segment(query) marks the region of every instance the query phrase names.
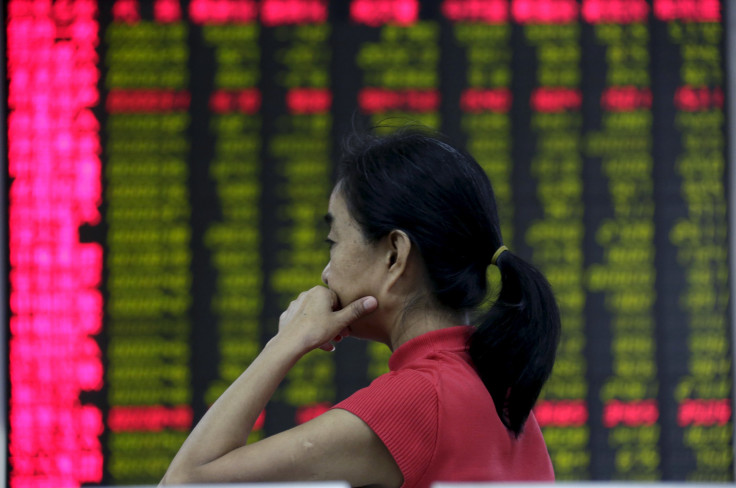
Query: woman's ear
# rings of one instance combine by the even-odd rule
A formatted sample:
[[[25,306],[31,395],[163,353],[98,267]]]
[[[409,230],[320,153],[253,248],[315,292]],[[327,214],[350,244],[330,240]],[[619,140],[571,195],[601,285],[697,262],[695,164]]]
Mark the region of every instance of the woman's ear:
[[[387,269],[388,273],[394,278],[393,281],[405,273],[409,260],[412,248],[412,243],[408,236],[404,231],[398,230],[393,230],[388,234],[387,239],[388,250]]]

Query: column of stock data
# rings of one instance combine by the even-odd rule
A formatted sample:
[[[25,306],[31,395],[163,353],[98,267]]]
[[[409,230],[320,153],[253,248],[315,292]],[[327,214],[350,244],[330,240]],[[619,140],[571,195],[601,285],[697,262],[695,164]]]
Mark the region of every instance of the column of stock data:
[[[516,171],[534,184],[515,187],[514,201],[518,204],[517,212],[524,243],[529,249],[529,255],[547,277],[555,292],[559,304],[563,330],[554,372],[536,408],[536,413],[545,433],[558,479],[579,479],[589,476],[590,462],[586,369],[586,359],[583,353],[586,346],[584,310],[586,299],[583,287],[583,160],[581,156],[582,105],[581,30],[576,2],[559,2],[554,9],[549,2],[518,2],[512,2],[511,14],[521,27],[519,34],[523,47],[513,65],[521,68],[515,72],[516,114],[520,132],[516,132],[515,164],[523,166]]]
[[[275,307],[268,317],[269,333],[275,333],[279,315],[301,292],[321,283],[320,275],[328,259],[328,248],[324,241],[328,231],[324,220],[332,184],[332,118],[331,114],[332,100],[330,67],[332,59],[331,26],[327,21],[327,1],[294,0],[290,1],[266,1],[261,4],[261,22],[270,27],[263,40],[273,49],[269,64],[268,94],[276,101],[266,127],[266,152],[270,165],[270,171],[273,232],[269,245],[273,251],[271,262],[274,268],[269,280],[269,291],[273,294]],[[324,411],[336,400],[335,369],[334,357],[315,351],[309,354],[288,373],[285,383],[276,394],[276,400],[293,411],[292,423],[302,423]]]
[[[461,112],[460,127],[466,138],[466,149],[476,158],[488,175],[493,185],[504,241],[510,245],[514,242],[512,191],[512,147],[510,110],[512,105],[511,32],[508,11],[501,2],[489,2],[481,8],[473,8],[477,1],[445,0],[442,5],[442,14],[453,23],[452,32],[454,40],[464,51],[467,64],[465,68],[465,84],[460,95],[460,106]],[[459,77],[461,73],[452,74]]]
[[[657,42],[669,47],[671,60],[680,67],[676,75],[662,83],[662,102],[667,104],[674,122],[664,137],[675,143],[662,149],[659,165],[673,184],[663,187],[663,238],[671,250],[662,273],[663,290],[675,306],[666,313],[663,323],[682,322],[682,328],[677,335],[661,334],[668,353],[679,357],[671,371],[664,399],[673,405],[667,420],[678,427],[663,433],[667,442],[681,447],[681,454],[671,460],[677,465],[677,477],[697,481],[724,481],[730,479],[733,462],[731,401],[732,389],[732,350],[726,337],[731,329],[726,316],[729,305],[725,170],[724,148],[725,135],[723,51],[724,34],[717,2],[705,2],[697,9],[681,10],[675,2],[657,1],[654,5],[654,16],[661,21]]]
[[[101,223],[98,207],[102,199],[99,123],[91,109],[98,103],[98,55],[99,29],[94,1],[53,7],[46,2],[14,2],[7,5],[8,144],[8,170],[12,183],[8,200],[10,337],[8,347],[9,366],[8,445],[10,486],[78,486],[83,483],[100,483],[103,479],[103,414],[97,393],[103,386],[103,363],[98,338],[102,329],[103,301],[98,287],[101,281],[103,252],[99,244],[82,241],[80,226],[88,228]]]
[[[9,302],[9,478],[11,487],[157,483],[194,423],[248,365],[277,330],[280,313],[303,291],[317,285],[329,257],[324,219],[343,139],[355,129],[380,126],[379,132],[418,123],[443,131],[474,155],[493,182],[505,245],[544,271],[559,301],[563,331],[555,369],[535,408],[559,480],[733,481],[732,353],[729,276],[725,45],[725,2],[717,0],[130,0],[10,0],[7,10]],[[385,345],[348,339],[332,355],[316,350],[297,363],[257,421],[248,441],[256,441],[312,418],[386,371],[391,351]],[[491,293],[498,290],[498,269],[490,267]]]
[[[187,24],[176,18],[145,20],[134,2],[116,2],[111,10],[112,20],[103,35],[103,65],[105,69],[105,168],[104,217],[106,225],[106,281],[107,395],[109,408],[107,419],[109,457],[106,465],[112,479],[122,483],[148,483],[161,475],[183,440],[192,422],[190,353],[191,257],[190,200],[188,155],[190,143],[187,133],[190,117],[189,113]]]
[[[588,115],[590,130],[586,131],[584,153],[590,181],[595,194],[586,208],[591,253],[586,271],[586,286],[589,293],[589,330],[605,330],[610,340],[594,342],[590,347],[609,361],[591,366],[590,376],[601,386],[595,400],[605,433],[594,440],[609,449],[609,456],[598,460],[600,470],[607,472],[612,479],[653,480],[661,477],[658,447],[660,433],[654,309],[655,299],[654,192],[652,166],[652,122],[649,50],[650,34],[647,22],[648,6],[643,0],[607,10],[596,9],[599,2],[583,2],[582,16],[589,24],[591,38],[586,59],[593,66],[586,87],[592,101]]]
[[[216,377],[208,382],[203,398],[205,405],[211,405],[257,355],[261,342],[260,314],[263,308],[263,286],[259,202],[262,192],[259,182],[263,166],[261,155],[261,135],[262,119],[259,114],[261,95],[259,87],[261,50],[259,44],[260,27],[255,21],[255,15],[239,18],[236,22],[225,23],[203,15],[217,13],[215,9],[203,10],[197,21],[202,23],[201,36],[205,49],[201,55],[215,61],[213,68],[207,71],[207,83],[212,86],[209,96],[205,95],[200,102],[206,105],[211,113],[206,128],[212,145],[201,157],[209,158],[208,164],[203,164],[200,177],[213,182],[215,196],[209,201],[214,209],[205,225],[203,240],[215,277],[212,289],[202,291],[213,295],[204,311],[215,319],[211,332],[217,339],[216,350],[219,356]],[[252,440],[261,434],[261,428],[256,428]]]

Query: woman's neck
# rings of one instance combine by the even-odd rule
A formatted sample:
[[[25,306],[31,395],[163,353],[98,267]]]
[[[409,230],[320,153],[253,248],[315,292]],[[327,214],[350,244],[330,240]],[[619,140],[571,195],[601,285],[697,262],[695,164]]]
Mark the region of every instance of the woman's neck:
[[[415,307],[411,309],[401,314],[395,322],[391,330],[389,347],[393,351],[408,341],[425,333],[453,326],[465,324],[465,317],[462,313],[435,308]]]

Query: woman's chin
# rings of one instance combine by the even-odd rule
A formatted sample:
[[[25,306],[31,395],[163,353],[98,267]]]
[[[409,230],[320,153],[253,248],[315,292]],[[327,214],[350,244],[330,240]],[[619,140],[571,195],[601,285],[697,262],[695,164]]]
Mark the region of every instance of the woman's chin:
[[[370,317],[365,317],[353,323],[348,328],[351,337],[364,340],[368,340],[386,343],[387,338],[384,337],[383,330],[378,324],[370,320]]]
[[[351,304],[355,300],[361,297],[350,298],[340,294],[334,290],[332,290],[335,294],[337,298],[337,302],[334,308],[335,311],[343,309],[347,305]]]

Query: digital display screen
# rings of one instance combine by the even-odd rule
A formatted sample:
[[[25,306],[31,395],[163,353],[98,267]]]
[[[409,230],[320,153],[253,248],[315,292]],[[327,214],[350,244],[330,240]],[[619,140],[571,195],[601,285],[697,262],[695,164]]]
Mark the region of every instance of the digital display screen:
[[[157,483],[195,422],[252,360],[277,329],[279,315],[300,292],[318,284],[328,256],[324,218],[342,140],[356,128],[419,123],[441,131],[473,153],[494,184],[505,244],[540,268],[551,282],[560,306],[563,332],[555,369],[535,409],[559,480],[733,481],[733,385],[728,188],[724,1],[710,0],[9,0],[5,7],[8,265],[8,479],[10,488]],[[388,347],[349,339],[332,354],[312,351],[292,369],[250,434],[252,442],[309,420],[387,371]]]

